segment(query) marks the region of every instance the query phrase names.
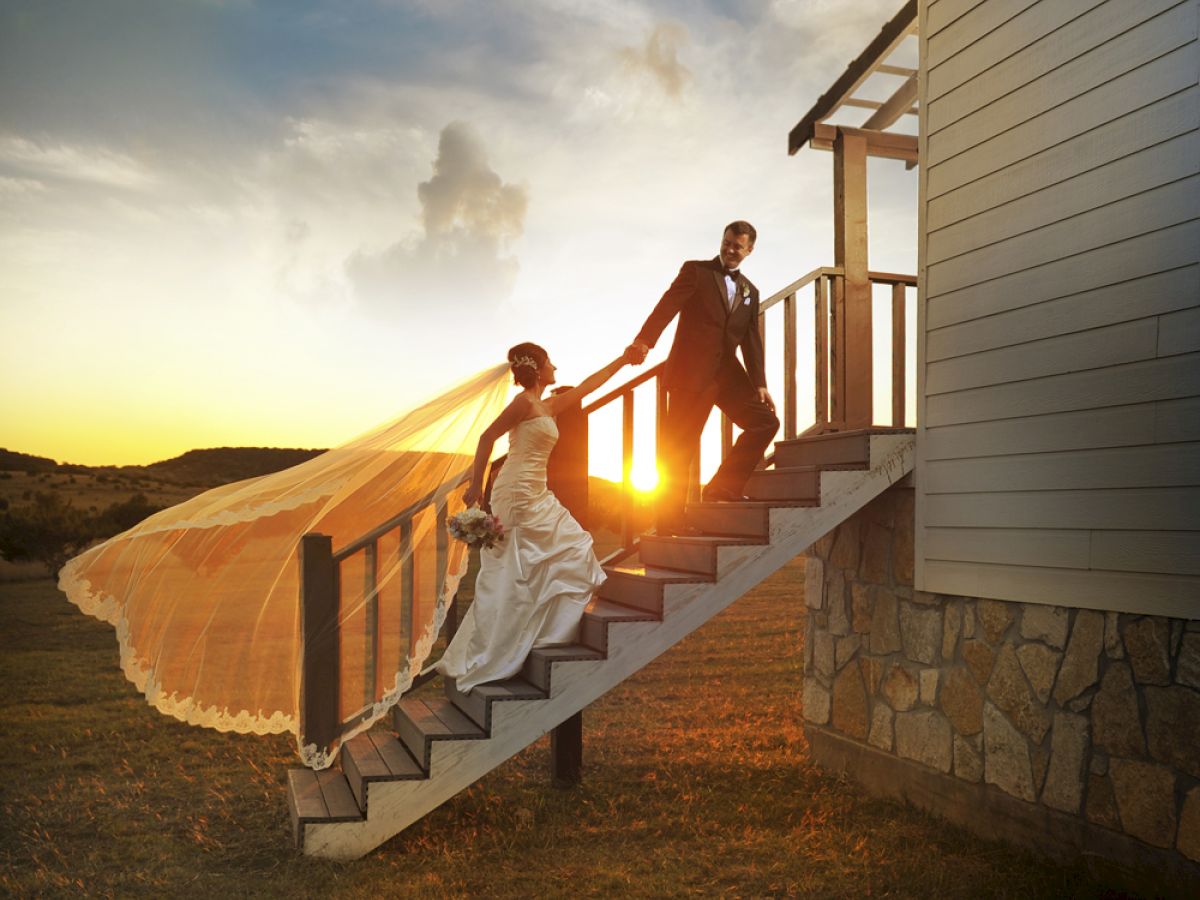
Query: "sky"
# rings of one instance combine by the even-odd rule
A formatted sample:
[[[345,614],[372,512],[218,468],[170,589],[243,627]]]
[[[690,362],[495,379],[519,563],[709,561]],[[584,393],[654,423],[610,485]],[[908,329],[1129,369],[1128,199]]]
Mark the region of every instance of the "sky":
[[[897,0],[491,0],[351,0],[275,3],[244,0],[7,0],[0,13],[0,447],[82,464],[145,464],[201,446],[335,446],[502,359],[510,344],[533,339],[549,349],[563,383],[575,383],[622,351],[685,259],[715,256],[724,224],[739,217],[755,223],[760,239],[743,268],[765,297],[817,266],[832,264],[832,155],[815,149],[787,156],[786,134],[902,4]],[[871,269],[916,272],[916,173],[891,160],[871,160],[869,172]],[[863,92],[882,100],[899,81],[876,75]],[[915,66],[915,37],[891,61]]]

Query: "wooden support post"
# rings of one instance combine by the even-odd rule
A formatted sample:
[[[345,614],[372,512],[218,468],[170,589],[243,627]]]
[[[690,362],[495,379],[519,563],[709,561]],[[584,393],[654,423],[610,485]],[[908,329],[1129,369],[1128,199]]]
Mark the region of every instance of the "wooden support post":
[[[843,269],[844,275],[841,303],[835,306],[838,327],[835,337],[835,405],[841,404],[845,416],[833,415],[835,420],[844,419],[847,428],[866,428],[873,423],[872,374],[872,301],[868,267],[867,200],[867,139],[860,133],[851,133],[839,127],[834,144],[834,235],[835,265]]]
[[[559,437],[548,461],[547,480],[549,488],[583,528],[587,529],[589,521],[588,511],[589,499],[588,476],[588,419],[579,405],[560,412],[556,419]]]
[[[815,422],[818,433],[825,431],[830,417],[829,404],[829,320],[828,279],[822,276],[817,278],[814,284],[815,296],[815,316],[814,327],[816,344],[814,381],[815,389]]]
[[[897,282],[892,287],[892,423],[894,427],[905,427],[906,392],[906,326],[905,309],[906,287],[905,283]]]
[[[552,730],[551,738],[552,781],[555,787],[566,788],[577,785],[581,782],[582,772],[582,711],[578,711]]]
[[[588,416],[577,406],[558,414],[557,423],[560,436],[548,462],[547,482],[549,487],[577,521],[586,529],[588,525]],[[551,775],[555,785],[564,787],[578,784],[581,779],[582,737],[582,710],[553,729],[551,733]],[[630,392],[623,419],[627,422],[630,443],[629,458],[632,459],[632,392]]]
[[[632,479],[634,444],[634,393],[630,389],[622,396],[622,482],[621,505],[621,534],[622,548],[632,548],[634,537]]]
[[[412,518],[407,518],[400,524],[398,557],[400,561],[401,622],[400,647],[405,659],[410,658],[415,644],[415,638],[413,625],[414,619],[415,577]]]
[[[382,696],[382,683],[383,675],[379,662],[381,658],[381,637],[377,583],[377,544],[373,542],[364,547],[364,573],[363,592],[364,614],[364,636],[363,651],[364,655],[363,706],[368,707],[373,705],[377,697]]]
[[[783,398],[784,402],[783,419],[784,439],[795,439],[797,432],[797,408],[796,385],[797,355],[797,335],[796,302],[795,294],[789,294],[784,299],[784,385]]]
[[[302,536],[299,549],[301,634],[300,741],[302,746],[313,744],[320,750],[328,750],[339,735],[340,716],[339,711],[340,677],[337,570],[332,551],[332,538],[326,535],[311,533]]]
[[[733,444],[732,421],[722,412],[720,416],[721,452],[721,460],[724,461],[731,452]]]

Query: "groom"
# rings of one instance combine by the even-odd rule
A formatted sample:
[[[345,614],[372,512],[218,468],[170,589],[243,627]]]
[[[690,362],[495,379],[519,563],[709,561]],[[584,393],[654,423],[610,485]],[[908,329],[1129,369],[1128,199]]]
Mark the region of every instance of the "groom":
[[[657,510],[657,533],[694,536],[701,532],[684,524],[688,474],[702,430],[714,405],[718,406],[743,432],[701,495],[705,502],[742,500],[744,484],[780,426],[766,385],[763,348],[758,326],[759,292],[740,271],[740,263],[753,251],[757,231],[747,222],[738,220],[725,227],[718,257],[708,261],[688,260],[650,314],[632,346],[643,360],[669,322],[678,314],[680,320],[662,378],[669,396],[660,455],[665,481]],[[745,366],[735,355],[740,346]]]

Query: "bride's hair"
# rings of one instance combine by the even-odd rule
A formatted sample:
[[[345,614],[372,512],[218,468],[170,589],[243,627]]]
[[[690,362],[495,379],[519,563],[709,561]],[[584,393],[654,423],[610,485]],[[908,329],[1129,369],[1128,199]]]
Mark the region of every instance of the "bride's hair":
[[[535,384],[539,373],[548,359],[548,353],[540,346],[531,342],[525,342],[514,346],[508,352],[507,356],[515,383],[524,388],[532,388]]]

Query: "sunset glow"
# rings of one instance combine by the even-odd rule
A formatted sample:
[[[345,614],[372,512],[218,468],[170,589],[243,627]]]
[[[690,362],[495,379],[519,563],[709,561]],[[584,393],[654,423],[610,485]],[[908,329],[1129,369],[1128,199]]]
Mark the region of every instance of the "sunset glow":
[[[857,0],[832,6],[779,0],[733,13],[716,2],[676,6],[667,18],[656,3],[572,4],[506,1],[484,6],[422,3],[275,9],[259,4],[173,4],[146,18],[98,2],[66,16],[36,3],[0,13],[0,326],[5,352],[0,358],[0,447],[83,464],[143,464],[212,446],[334,447],[503,358],[508,345],[532,339],[549,349],[564,385],[577,382],[622,351],[685,259],[713,257],[726,221],[749,218],[761,237],[744,270],[766,296],[815,267],[832,263],[832,157],[814,150],[786,156],[788,127],[894,11],[895,0]],[[915,271],[916,175],[893,160],[871,160],[871,268]],[[593,418],[593,474],[620,480],[620,411],[617,404]],[[637,392],[634,486],[654,486],[653,393]],[[811,415],[811,337],[800,331],[800,421]],[[778,357],[768,350],[770,389],[782,399]],[[705,437],[705,470],[714,467],[720,443]],[[666,356],[669,330],[646,364]]]

